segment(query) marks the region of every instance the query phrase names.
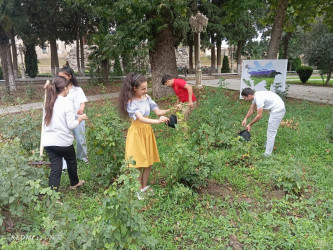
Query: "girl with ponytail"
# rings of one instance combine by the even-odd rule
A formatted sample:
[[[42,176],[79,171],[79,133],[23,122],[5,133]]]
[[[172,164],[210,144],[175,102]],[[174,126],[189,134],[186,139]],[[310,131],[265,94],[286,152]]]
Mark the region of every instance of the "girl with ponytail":
[[[129,164],[129,167],[137,168],[140,172],[139,180],[141,185],[140,192],[137,193],[138,199],[142,199],[145,192],[153,191],[147,184],[153,162],[160,162],[160,160],[155,138],[152,128],[150,124],[166,123],[169,119],[164,116],[168,110],[160,110],[156,103],[151,98],[147,93],[148,90],[146,77],[140,74],[129,73],[125,79],[123,85],[119,98],[119,111],[122,117],[130,117],[132,122],[127,134],[125,153],[125,159],[129,160],[131,156],[135,163],[135,165]],[[160,116],[159,119],[150,119],[149,116],[151,109],[158,116]]]
[[[82,114],[76,120],[72,104],[66,97],[69,91],[68,87],[69,81],[63,77],[56,77],[51,83],[45,86],[46,90],[45,115],[44,118],[44,130],[42,138],[42,143],[49,157],[51,164],[51,169],[49,179],[49,186],[53,189],[57,191],[59,190],[60,181],[62,172],[62,163],[63,165],[62,157],[66,160],[68,167],[68,173],[70,181],[70,188],[75,189],[84,184],[84,180],[79,180],[77,173],[77,166],[75,150],[73,145],[74,137],[71,130],[78,126],[81,121],[89,119],[86,114]]]

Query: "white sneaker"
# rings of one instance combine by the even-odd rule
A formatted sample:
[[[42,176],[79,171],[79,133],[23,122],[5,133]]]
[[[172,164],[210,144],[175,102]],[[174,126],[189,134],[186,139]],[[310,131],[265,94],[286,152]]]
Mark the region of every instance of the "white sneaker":
[[[138,200],[144,200],[143,193],[141,191],[136,193]]]
[[[146,188],[141,189],[141,192],[145,192],[149,195],[154,195],[154,192],[152,188],[148,185],[149,186],[144,187]]]

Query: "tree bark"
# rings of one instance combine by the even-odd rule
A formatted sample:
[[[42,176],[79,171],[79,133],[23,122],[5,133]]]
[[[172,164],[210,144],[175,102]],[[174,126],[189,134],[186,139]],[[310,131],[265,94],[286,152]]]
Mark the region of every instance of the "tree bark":
[[[15,79],[18,79],[19,77],[17,54],[17,50],[15,40],[14,30],[12,28],[11,34],[11,38],[12,44],[11,42],[12,47],[12,51],[13,65],[13,70]]]
[[[77,31],[76,42],[76,49],[77,65],[78,75],[81,76],[81,72],[80,57],[80,38],[78,33]]]
[[[230,64],[230,72],[233,73],[233,60],[234,62],[233,53],[233,45],[230,45],[230,50],[229,48],[230,54],[230,59],[231,57]]]
[[[213,35],[211,38],[212,45],[211,50],[211,74],[216,72],[216,66],[215,61],[216,63],[215,47],[215,39]]]
[[[128,55],[127,55],[124,53],[122,53],[121,56],[121,61],[123,70],[123,74],[126,75],[128,72],[129,74],[128,69]]]
[[[13,70],[12,58],[10,46],[7,46],[7,61],[8,71],[9,83],[10,91],[13,91],[17,89],[16,87],[16,83]]]
[[[164,74],[168,74],[174,77],[178,76],[175,51],[173,34],[169,26],[167,26],[156,34],[155,35],[155,43],[152,49],[149,49],[149,56],[151,67],[152,74],[153,96],[158,99],[165,96],[170,94],[173,92],[172,88],[167,87],[161,84],[161,79]]]
[[[193,59],[193,41],[192,39],[189,45],[189,68],[191,72],[194,68]]]
[[[50,41],[51,58],[51,71],[53,76],[57,75],[59,71],[59,61],[57,52],[57,48],[56,39],[51,37],[49,43]]]
[[[287,8],[289,0],[278,0],[278,4],[276,12],[275,19],[272,30],[271,38],[269,44],[267,52],[267,59],[277,59],[278,49],[283,29],[284,20],[287,12]]]
[[[332,73],[333,65],[330,65],[329,69],[328,70],[327,77],[325,85],[328,86],[331,78]]]
[[[292,32],[287,32],[287,33],[283,40],[284,51],[283,56],[284,59],[288,59],[289,55],[289,42],[292,37]]]
[[[84,47],[83,38],[84,37],[80,36],[80,48],[81,52],[80,50],[81,54],[81,75],[84,76],[85,76],[85,56]]]
[[[103,80],[105,85],[109,83],[109,67],[108,60],[103,60],[102,63],[102,70]]]
[[[221,51],[222,40],[219,36],[216,41],[217,53],[217,73],[221,73],[221,72],[222,63],[221,58],[222,60],[221,55],[222,54]]]
[[[5,83],[5,90],[7,95],[10,95],[10,91],[9,78],[8,72],[7,55],[7,45],[3,44],[0,43],[0,50],[1,68],[2,68],[3,76]],[[1,25],[0,27],[0,33],[1,31]]]
[[[238,41],[237,48],[237,74],[239,74],[240,76],[241,71],[242,57],[241,53],[243,45],[243,42],[242,41]]]

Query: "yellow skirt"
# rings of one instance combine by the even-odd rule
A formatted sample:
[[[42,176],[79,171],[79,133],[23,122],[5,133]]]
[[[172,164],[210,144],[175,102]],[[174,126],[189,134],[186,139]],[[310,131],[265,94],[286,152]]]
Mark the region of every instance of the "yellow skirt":
[[[140,120],[136,120],[132,122],[130,128],[128,129],[126,141],[125,157],[127,161],[132,155],[133,157],[132,159],[137,163],[134,165],[130,164],[129,167],[138,168],[147,167],[151,166],[155,162],[160,162],[160,160],[156,142],[153,130],[150,124],[146,124],[139,121]]]

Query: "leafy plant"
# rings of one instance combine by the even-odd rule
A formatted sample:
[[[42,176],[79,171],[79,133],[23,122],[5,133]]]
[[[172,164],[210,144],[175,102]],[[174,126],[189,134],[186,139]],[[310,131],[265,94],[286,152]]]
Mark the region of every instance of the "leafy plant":
[[[313,72],[313,68],[309,66],[301,66],[297,68],[296,71],[299,76],[299,77],[302,82],[302,83],[306,83],[311,76]]]
[[[24,152],[18,138],[17,138],[12,141],[6,140],[8,141],[1,142],[0,147],[0,202],[2,210],[0,216],[0,224],[1,226],[4,218],[3,212],[8,212],[9,215],[23,216],[28,204],[38,199],[37,194],[33,191],[29,185],[29,181],[36,180],[41,181],[41,179],[46,186],[45,179],[45,171],[41,168],[28,167],[26,157],[23,153]]]
[[[106,102],[106,104],[102,107],[96,106],[91,108],[89,112],[93,113],[95,114],[94,121],[89,124],[89,129],[87,134],[87,138],[89,149],[89,159],[93,161],[93,169],[95,180],[96,181],[101,184],[108,185],[110,182],[118,173],[124,158],[125,138],[125,132],[126,124],[123,123],[119,117],[118,113],[115,108]]]
[[[304,172],[296,165],[284,165],[283,167],[275,166],[274,170],[272,172],[272,178],[275,182],[275,185],[290,194],[294,194],[299,195],[303,194],[305,189],[307,185],[306,176]]]
[[[222,64],[221,73],[228,73],[230,72],[229,61],[228,57],[225,55],[224,55]]]
[[[296,57],[296,58],[291,60],[292,66],[291,64],[291,69],[292,71],[296,71],[297,68],[301,66],[301,61],[300,57]]]

